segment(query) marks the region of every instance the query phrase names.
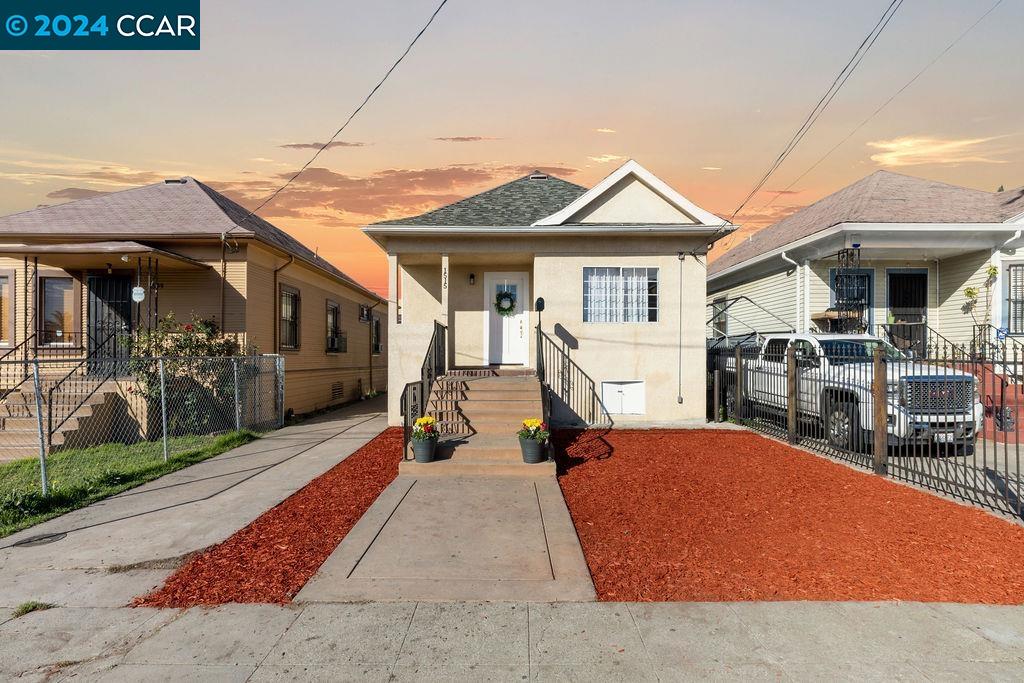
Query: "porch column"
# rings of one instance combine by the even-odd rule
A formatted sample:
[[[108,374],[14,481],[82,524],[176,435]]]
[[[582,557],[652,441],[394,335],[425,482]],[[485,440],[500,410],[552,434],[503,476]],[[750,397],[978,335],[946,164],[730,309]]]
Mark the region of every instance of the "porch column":
[[[398,286],[399,279],[398,266],[398,255],[393,253],[387,253],[388,271],[388,324],[389,336],[397,323],[400,312],[400,300]]]
[[[441,253],[441,300],[440,321],[448,330],[446,344],[445,348],[446,352],[446,367],[451,368],[453,364],[454,356],[454,332],[450,325],[452,318],[450,315],[450,276],[449,255],[446,253]]]
[[[450,272],[449,265],[449,255],[446,253],[441,253],[441,299],[440,322],[446,326],[449,326],[449,308],[450,304],[449,289],[449,276]]]

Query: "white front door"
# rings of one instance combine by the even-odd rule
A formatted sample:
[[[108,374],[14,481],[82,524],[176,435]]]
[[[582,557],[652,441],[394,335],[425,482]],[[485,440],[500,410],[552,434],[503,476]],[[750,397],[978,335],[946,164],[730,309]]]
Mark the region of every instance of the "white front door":
[[[488,364],[527,364],[529,331],[529,305],[528,274],[519,272],[485,272],[485,303],[488,321],[484,331],[485,335],[484,343]],[[511,309],[504,314],[498,312],[499,293],[505,299],[511,299]]]

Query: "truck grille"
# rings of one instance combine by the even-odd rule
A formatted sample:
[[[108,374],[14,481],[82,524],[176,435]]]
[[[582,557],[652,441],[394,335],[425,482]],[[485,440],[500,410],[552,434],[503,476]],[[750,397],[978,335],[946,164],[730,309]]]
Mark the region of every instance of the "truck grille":
[[[967,412],[973,407],[973,378],[906,378],[907,407],[910,412],[938,414],[954,412]]]

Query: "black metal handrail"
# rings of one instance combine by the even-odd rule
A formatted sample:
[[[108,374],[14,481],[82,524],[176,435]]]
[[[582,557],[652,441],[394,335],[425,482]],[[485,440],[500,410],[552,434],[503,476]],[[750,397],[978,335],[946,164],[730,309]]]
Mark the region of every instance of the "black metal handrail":
[[[408,449],[415,420],[426,415],[426,406],[435,381],[447,373],[447,327],[439,322],[435,321],[432,335],[421,368],[420,381],[407,383],[402,392],[400,403],[400,409],[403,420],[403,457],[408,458]]]
[[[561,347],[538,326],[536,330],[537,344],[537,374],[542,387],[547,389],[546,396],[542,395],[543,408],[546,412],[545,419],[551,425],[550,417],[556,400],[565,406],[585,426],[611,427],[613,422],[597,391],[595,382],[580,366],[571,359],[566,351]]]
[[[117,331],[111,333],[93,349],[89,355],[81,360],[67,373],[47,390],[47,412],[48,438],[52,439],[53,434],[63,426],[99,389],[107,381],[118,374],[118,367],[127,366],[127,359],[109,358],[102,359],[100,354],[112,341],[116,343],[120,335]],[[68,401],[59,401],[55,410],[54,394],[60,389],[71,385],[78,390],[69,391],[65,388],[64,393],[79,398]],[[54,425],[55,411],[59,421]],[[86,373],[80,372],[85,367]]]
[[[35,333],[5,352],[0,357],[0,361],[5,361],[0,375],[6,375],[7,367],[18,367],[17,361],[21,361],[20,366],[20,375],[15,375],[16,379],[12,384],[8,386],[5,380],[0,387],[0,401],[16,391],[32,377],[29,367],[29,350],[34,342]],[[3,377],[4,381],[7,377]]]
[[[729,320],[728,310],[733,306],[741,301],[745,301],[785,326],[789,333],[795,332],[794,328],[788,327],[789,323],[785,320],[763,306],[755,302],[747,296],[740,296],[729,299],[726,299],[706,304],[706,308],[715,306],[723,303],[727,304],[721,309],[713,312],[713,315],[706,322],[706,326],[710,326],[724,315]],[[733,319],[756,332],[756,330],[752,327],[733,315]]]

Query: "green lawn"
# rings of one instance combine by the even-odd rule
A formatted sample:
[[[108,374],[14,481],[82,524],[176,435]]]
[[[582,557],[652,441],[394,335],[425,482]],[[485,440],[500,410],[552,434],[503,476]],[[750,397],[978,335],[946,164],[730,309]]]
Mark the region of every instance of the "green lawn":
[[[256,439],[258,435],[247,430],[215,436],[173,438],[169,440],[169,461],[163,462],[161,442],[145,442],[131,445],[115,444],[56,452],[47,457],[47,469],[51,495],[44,497],[41,492],[39,464],[37,458],[0,463],[0,538],[4,536],[118,493],[209,458]]]

